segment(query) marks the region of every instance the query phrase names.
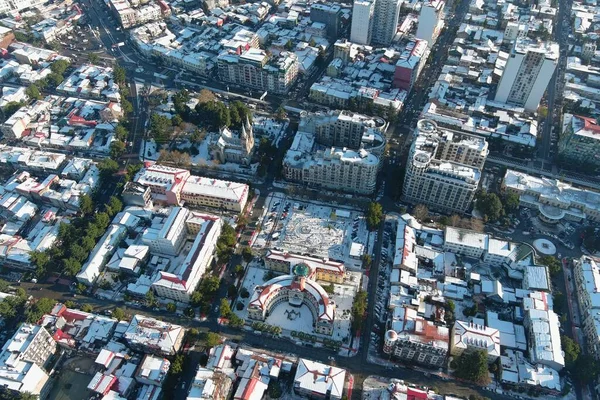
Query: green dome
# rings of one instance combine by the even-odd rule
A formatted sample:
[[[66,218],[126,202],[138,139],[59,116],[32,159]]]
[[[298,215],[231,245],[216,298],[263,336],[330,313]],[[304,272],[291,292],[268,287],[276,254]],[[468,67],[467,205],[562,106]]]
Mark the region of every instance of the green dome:
[[[310,268],[307,264],[301,263],[299,263],[294,266],[292,271],[294,275],[299,276],[308,277],[310,273]]]

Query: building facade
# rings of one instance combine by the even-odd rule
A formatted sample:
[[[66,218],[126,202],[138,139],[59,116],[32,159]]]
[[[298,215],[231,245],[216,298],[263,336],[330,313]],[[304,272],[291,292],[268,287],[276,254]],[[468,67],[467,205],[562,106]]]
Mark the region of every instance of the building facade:
[[[416,38],[426,40],[430,48],[433,46],[443,26],[443,11],[446,3],[442,0],[429,0],[422,3],[418,19]]]
[[[600,360],[600,268],[593,259],[584,256],[577,260],[573,260],[573,271],[576,293],[581,313],[581,325],[587,344],[587,350],[596,360]]]
[[[293,273],[295,268],[305,269],[307,272],[307,277],[313,280],[320,280],[339,284],[343,283],[345,275],[345,267],[343,263],[326,259],[322,259],[296,254],[289,253],[270,249],[267,253],[264,259],[266,268],[286,274]]]
[[[217,57],[218,71],[220,79],[226,82],[241,85],[246,87],[278,94],[286,94],[297,78],[299,65],[297,56],[293,53],[289,52],[282,52],[277,56],[268,55],[266,51],[249,47],[243,51],[223,53]]]
[[[299,308],[303,305],[307,306],[311,313],[313,318],[314,331],[328,336],[333,334],[336,304],[318,283],[307,277],[308,270],[304,268],[296,268],[293,275],[285,275],[274,278],[255,288],[247,307],[249,319],[264,321],[279,304],[287,303],[290,307],[291,312],[296,312],[293,308]]]
[[[558,149],[559,157],[565,162],[585,166],[585,165],[600,166],[600,127],[596,119],[568,114],[563,114],[563,126],[558,145]]]
[[[427,57],[427,44],[426,40],[416,39],[407,43],[398,60],[395,67],[393,82],[394,87],[406,90],[409,93],[422,70],[425,64]]]
[[[488,144],[483,138],[438,128],[435,122],[427,120],[420,120],[417,125],[417,136],[411,147],[407,164],[403,190],[403,197],[405,201],[415,204],[425,204],[431,208],[446,212],[464,213],[470,206],[478,187],[482,168],[488,153]]]
[[[372,42],[381,45],[387,46],[391,44],[395,36],[397,31],[399,15],[402,2],[401,0],[376,0],[375,2],[372,38]]]
[[[454,325],[452,331],[450,347],[450,353],[457,357],[466,352],[483,350],[487,353],[488,359],[488,363],[493,363],[501,356],[500,347],[500,331],[478,323],[461,321],[457,320]]]
[[[448,354],[449,336],[448,328],[441,326],[436,326],[432,321],[426,321],[422,318],[417,316],[416,310],[405,306],[403,309],[403,319],[399,331],[389,330],[385,333],[383,348],[383,352],[395,359],[405,362],[417,363],[432,368],[438,368],[444,365]]]
[[[218,138],[210,147],[214,159],[222,163],[233,163],[246,165],[250,164],[253,152],[255,142],[252,125],[247,119],[239,129],[232,131],[226,126],[219,129],[219,134]]]
[[[495,101],[523,107],[528,111],[533,112],[537,110],[541,99],[551,79],[558,62],[559,54],[559,47],[557,43],[551,42],[537,42],[527,39],[517,39],[505,66],[496,92]]]
[[[375,1],[371,0],[355,0],[353,4],[352,20],[350,38],[352,42],[365,45],[369,45],[371,41],[373,29],[373,20],[375,8]]]
[[[310,16],[311,21],[323,23],[327,26],[327,34],[331,39],[336,40],[339,35],[339,31],[341,27],[342,10],[340,6],[336,4],[315,3],[311,5]]]

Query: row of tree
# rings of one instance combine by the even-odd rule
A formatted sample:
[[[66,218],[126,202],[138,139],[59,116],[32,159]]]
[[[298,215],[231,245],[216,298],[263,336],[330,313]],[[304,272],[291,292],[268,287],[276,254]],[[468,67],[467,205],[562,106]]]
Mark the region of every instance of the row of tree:
[[[104,233],[114,215],[121,211],[123,206],[121,201],[116,197],[112,196],[99,213],[90,195],[85,195],[80,198],[80,211],[79,216],[75,218],[69,223],[60,223],[56,242],[51,248],[42,252],[34,251],[30,253],[30,260],[36,266],[35,275],[39,277],[45,277],[48,273],[57,272],[72,277],[78,273],[97,241]]]
[[[484,221],[495,222],[500,221],[501,218],[518,210],[519,204],[519,196],[516,194],[508,191],[502,194],[501,197],[494,193],[489,193],[483,189],[477,192],[475,196],[475,208],[483,215]]]
[[[362,327],[367,309],[367,291],[359,290],[356,295],[351,309],[352,320],[352,324],[351,326],[354,333],[358,333]]]

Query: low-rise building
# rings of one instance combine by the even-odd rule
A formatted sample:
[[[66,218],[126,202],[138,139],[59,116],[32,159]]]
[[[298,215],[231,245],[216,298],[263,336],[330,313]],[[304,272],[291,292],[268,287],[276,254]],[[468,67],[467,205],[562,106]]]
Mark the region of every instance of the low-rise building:
[[[590,189],[577,188],[568,183],[555,179],[537,177],[520,172],[508,169],[501,184],[503,189],[519,195],[520,205],[538,211],[538,216],[544,223],[556,224],[562,221],[600,221],[600,194]]]
[[[158,355],[169,356],[176,354],[180,349],[183,343],[183,338],[185,334],[185,329],[180,326],[151,318],[138,314],[133,316],[129,325],[123,336],[128,345],[133,349],[137,351]]]
[[[155,356],[151,354],[146,354],[144,357],[137,370],[135,376],[136,381],[142,384],[152,385],[161,387],[168,373],[171,364],[169,360],[165,358]]]
[[[294,383],[294,393],[304,397],[315,399],[322,399],[341,400],[343,395],[346,375],[346,370],[336,367],[305,359],[299,358]]]
[[[179,207],[173,207],[167,216],[155,216],[150,227],[146,228],[142,236],[142,242],[150,247],[151,252],[155,254],[162,254],[174,256],[178,254],[186,240],[187,236],[186,222],[190,212],[187,208]]]
[[[151,196],[151,191],[149,187],[140,184],[136,182],[127,182],[122,193],[122,198],[125,205],[140,206],[146,208],[152,208],[153,204]]]
[[[44,327],[23,323],[15,333],[4,345],[0,354],[0,384],[6,391],[14,393],[28,393],[42,397],[47,395],[51,386],[47,384],[49,380],[49,376],[45,369],[47,363],[56,352],[57,348],[54,340]]]
[[[456,320],[454,324],[452,331],[450,346],[450,353],[454,356],[459,356],[466,352],[482,350],[486,352],[488,359],[488,363],[495,362],[501,354],[500,349],[500,332],[496,329],[491,328],[477,323]]]
[[[76,276],[77,281],[89,286],[93,285],[116,250],[119,244],[127,234],[127,229],[122,225],[111,224],[105,233],[98,242],[80,271]]]
[[[565,360],[561,345],[560,330],[560,321],[558,316],[552,309],[552,299],[550,294],[543,292],[531,292],[529,296],[523,299],[523,307],[525,312],[524,323],[528,339],[528,347],[529,357],[532,362],[547,366],[559,372],[565,365]]]
[[[399,318],[398,323],[390,330],[385,333],[383,349],[384,353],[402,361],[414,362],[425,366],[438,368],[443,366],[447,358],[449,345],[449,331],[447,327],[435,325],[433,322],[424,320],[422,317],[417,316],[417,311],[406,306],[399,308]]]
[[[293,273],[295,268],[306,269],[307,277],[314,280],[321,280],[336,283],[342,283],[345,276],[345,267],[343,263],[326,259],[320,259],[313,257],[290,253],[269,249],[264,260],[265,266],[271,270],[288,274]]]

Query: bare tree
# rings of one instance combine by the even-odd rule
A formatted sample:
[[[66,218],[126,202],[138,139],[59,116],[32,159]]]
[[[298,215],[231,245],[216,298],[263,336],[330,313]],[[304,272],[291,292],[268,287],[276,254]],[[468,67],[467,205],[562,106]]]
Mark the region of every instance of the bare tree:
[[[454,214],[450,217],[449,224],[450,226],[457,227],[461,226],[461,219],[459,215],[455,214]]]
[[[202,89],[199,93],[198,98],[198,102],[201,103],[205,103],[217,100],[213,92],[207,89]]]
[[[429,218],[429,211],[427,207],[424,205],[420,204],[416,206],[415,207],[413,211],[413,215],[417,220],[422,221],[423,221]]]
[[[484,225],[483,220],[476,218],[471,218],[470,221],[470,229],[471,229],[478,232],[484,232]]]

